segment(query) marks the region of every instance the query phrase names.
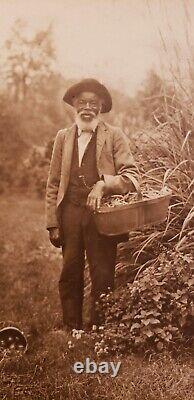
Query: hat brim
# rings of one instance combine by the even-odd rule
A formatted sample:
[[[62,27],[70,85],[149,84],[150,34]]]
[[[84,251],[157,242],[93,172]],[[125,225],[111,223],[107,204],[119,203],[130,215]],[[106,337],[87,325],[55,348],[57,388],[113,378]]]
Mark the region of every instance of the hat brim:
[[[73,106],[73,102],[76,97],[82,92],[92,92],[94,93],[102,99],[102,106],[101,113],[106,113],[110,111],[112,107],[112,99],[110,94],[106,87],[99,82],[95,80],[90,80],[88,79],[84,80],[79,83],[75,84],[68,89],[65,94],[63,98],[64,102],[65,102],[70,105]]]

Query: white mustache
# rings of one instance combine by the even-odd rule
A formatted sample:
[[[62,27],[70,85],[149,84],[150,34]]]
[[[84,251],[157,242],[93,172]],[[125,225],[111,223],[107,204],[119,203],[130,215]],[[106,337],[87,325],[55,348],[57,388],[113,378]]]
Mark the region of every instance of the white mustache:
[[[80,110],[82,111],[78,112],[78,115],[82,115],[86,113],[88,113],[94,116],[95,118],[96,114],[91,110]]]

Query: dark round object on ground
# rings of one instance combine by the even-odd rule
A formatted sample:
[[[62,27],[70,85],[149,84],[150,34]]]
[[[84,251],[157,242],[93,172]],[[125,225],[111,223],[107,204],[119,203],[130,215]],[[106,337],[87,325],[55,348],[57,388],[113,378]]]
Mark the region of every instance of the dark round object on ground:
[[[5,351],[3,350],[7,350],[19,352],[25,352],[27,349],[27,341],[23,333],[18,328],[10,326],[11,327],[6,327],[0,330],[0,350]]]

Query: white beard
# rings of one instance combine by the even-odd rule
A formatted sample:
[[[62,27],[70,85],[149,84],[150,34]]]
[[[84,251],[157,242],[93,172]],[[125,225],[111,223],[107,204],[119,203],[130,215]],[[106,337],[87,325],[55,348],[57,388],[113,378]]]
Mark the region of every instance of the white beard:
[[[100,113],[91,120],[93,121],[83,121],[80,116],[80,115],[76,113],[75,116],[75,121],[79,129],[82,131],[82,130],[95,131],[95,130],[97,127],[100,119],[99,115]]]

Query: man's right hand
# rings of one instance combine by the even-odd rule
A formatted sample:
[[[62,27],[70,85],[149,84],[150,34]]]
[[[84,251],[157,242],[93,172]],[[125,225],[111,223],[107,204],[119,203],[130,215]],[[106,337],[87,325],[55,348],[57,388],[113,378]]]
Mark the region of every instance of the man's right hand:
[[[51,242],[53,246],[58,247],[58,248],[61,247],[61,239],[60,232],[59,228],[55,227],[54,228],[50,228],[49,231],[49,236],[50,242]]]

